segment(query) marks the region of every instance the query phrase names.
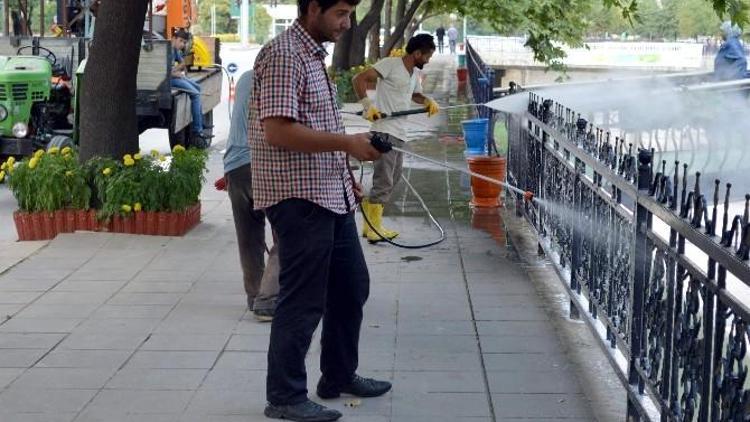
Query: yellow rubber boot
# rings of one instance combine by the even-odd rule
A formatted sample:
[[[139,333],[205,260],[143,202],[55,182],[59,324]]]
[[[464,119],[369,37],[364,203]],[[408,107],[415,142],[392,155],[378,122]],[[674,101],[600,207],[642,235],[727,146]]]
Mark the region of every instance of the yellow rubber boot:
[[[369,212],[367,216],[375,230],[370,230],[367,236],[369,242],[374,243],[384,240],[376,232],[376,231],[384,236],[391,241],[400,234],[394,231],[388,230],[382,227],[382,217],[384,208],[382,204],[375,204],[369,203]]]
[[[363,215],[362,222],[362,237],[369,238],[369,233],[371,233],[371,229],[369,224],[368,224],[367,220],[370,220],[370,210],[372,205],[367,198],[363,198],[361,205],[361,211]]]

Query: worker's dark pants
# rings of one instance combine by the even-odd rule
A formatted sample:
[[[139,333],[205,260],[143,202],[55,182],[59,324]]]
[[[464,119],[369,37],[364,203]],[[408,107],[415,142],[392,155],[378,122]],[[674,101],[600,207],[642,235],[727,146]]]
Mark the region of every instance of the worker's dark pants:
[[[369,293],[369,275],[359,240],[353,214],[339,215],[306,200],[287,199],[265,210],[278,237],[280,265],[280,290],[271,330],[268,358],[267,391],[267,402],[276,405],[296,404],[307,400],[305,357],[310,345],[312,336],[322,316],[323,320],[320,365],[326,384],[333,387],[345,385],[350,381],[358,366],[358,345],[364,305]]]
[[[251,164],[247,164],[228,172],[226,176],[228,193],[231,202],[237,238],[241,265],[248,306],[250,310],[274,310],[276,299],[279,290],[278,279],[279,268],[277,247],[274,236],[274,243],[269,253],[268,265],[265,264],[266,243],[265,238],[265,214],[261,211],[254,210],[254,204],[252,192]]]
[[[442,54],[444,50],[444,43],[443,38],[438,38],[438,48],[439,54]]]

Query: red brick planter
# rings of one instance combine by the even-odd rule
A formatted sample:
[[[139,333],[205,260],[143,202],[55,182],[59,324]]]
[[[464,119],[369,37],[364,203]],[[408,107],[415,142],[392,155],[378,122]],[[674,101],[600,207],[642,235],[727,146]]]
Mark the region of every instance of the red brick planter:
[[[14,212],[13,217],[17,232],[19,241],[34,240],[46,240],[54,238],[58,233],[69,233],[78,230],[151,235],[183,236],[200,222],[201,204],[197,203],[183,212],[135,212],[127,217],[115,216],[106,224],[97,220],[96,210],[60,210],[53,212],[43,212],[29,213],[18,211]]]

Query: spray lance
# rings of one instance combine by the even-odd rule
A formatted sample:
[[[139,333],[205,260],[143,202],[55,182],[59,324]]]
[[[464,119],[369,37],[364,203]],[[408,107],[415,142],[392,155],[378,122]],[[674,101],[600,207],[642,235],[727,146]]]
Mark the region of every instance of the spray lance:
[[[390,114],[381,112],[380,114],[380,118],[378,119],[399,117],[418,114],[427,113],[427,110],[422,108],[413,109],[400,111],[396,111]],[[471,107],[484,106],[484,104],[462,104],[450,106],[440,107],[440,111]],[[361,116],[365,113],[362,111],[357,112],[343,112],[341,113]]]
[[[482,175],[465,169],[432,159],[410,151],[394,146],[378,133],[374,133],[371,139],[371,145],[377,150],[382,153],[386,153],[392,150],[397,151],[402,153],[432,164],[469,175],[494,184],[502,186],[518,194],[522,195],[525,201],[530,202],[537,202],[532,191],[524,191],[505,182]]]

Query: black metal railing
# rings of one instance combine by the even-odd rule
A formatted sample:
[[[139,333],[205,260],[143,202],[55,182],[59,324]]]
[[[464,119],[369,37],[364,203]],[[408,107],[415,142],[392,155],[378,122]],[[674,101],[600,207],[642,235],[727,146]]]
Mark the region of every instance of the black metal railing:
[[[746,355],[750,337],[750,265],[750,196],[736,197],[731,185],[715,180],[707,194],[700,172],[690,176],[687,165],[676,160],[670,170],[666,161],[654,162],[655,150],[614,136],[584,119],[579,114],[554,101],[529,92],[528,112],[507,117],[509,144],[507,181],[537,195],[538,201],[524,204],[518,197],[519,209],[538,232],[540,246],[554,263],[565,283],[571,299],[571,314],[588,322],[628,392],[628,420],[738,421],[750,418],[750,382],[747,378],[749,359]],[[739,212],[730,212],[733,203],[738,204]]]

